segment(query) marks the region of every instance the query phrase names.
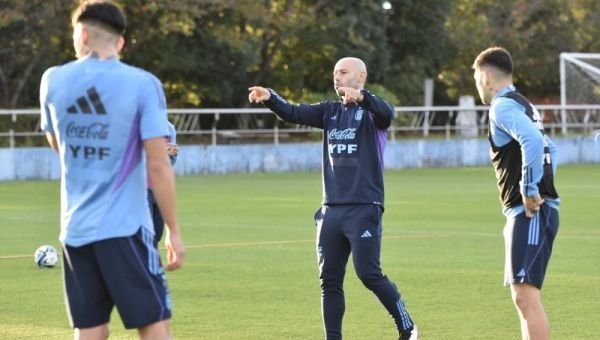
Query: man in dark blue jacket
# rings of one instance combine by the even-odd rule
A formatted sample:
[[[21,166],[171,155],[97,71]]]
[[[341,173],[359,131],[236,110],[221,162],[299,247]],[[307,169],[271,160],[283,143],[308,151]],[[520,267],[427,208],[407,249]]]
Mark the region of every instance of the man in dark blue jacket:
[[[382,272],[380,265],[382,226],[381,220],[384,209],[383,159],[388,129],[394,116],[394,109],[389,103],[363,89],[367,76],[366,66],[362,60],[355,58],[343,58],[336,63],[333,75],[335,92],[341,97],[341,101],[325,101],[315,104],[292,105],[271,89],[257,86],[249,88],[249,102],[262,103],[285,121],[324,129],[323,144],[323,175],[324,195],[322,206],[315,215],[318,232],[317,247],[322,294],[322,305],[326,339],[342,339],[342,320],[345,308],[343,285],[346,265],[351,252],[357,274],[365,286],[375,294],[394,319],[402,340],[418,338],[418,332],[405,307],[396,286]]]

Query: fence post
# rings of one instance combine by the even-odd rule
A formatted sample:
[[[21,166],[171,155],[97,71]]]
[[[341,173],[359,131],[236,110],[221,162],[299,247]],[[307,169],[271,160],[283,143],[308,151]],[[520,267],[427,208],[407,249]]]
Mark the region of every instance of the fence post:
[[[454,113],[453,111],[449,111],[449,117],[446,123],[445,128],[446,141],[451,139],[451,120],[453,117]]]
[[[561,111],[560,115],[561,121],[561,132],[564,137],[567,133],[567,113],[565,107],[567,103],[566,98],[566,73],[565,54],[561,52],[560,56],[559,67],[560,81]]]
[[[274,145],[278,146],[279,144],[279,119],[276,119],[275,122],[273,130],[274,130]]]
[[[215,146],[217,145],[217,126],[220,116],[219,112],[215,112],[214,117],[215,117],[214,120],[212,128],[212,145]]]
[[[11,125],[9,131],[9,145],[12,150],[15,146],[15,131],[17,116],[15,112],[13,112],[11,116]]]
[[[424,106],[428,108],[433,106],[434,84],[433,78],[428,78],[424,80]],[[429,131],[430,127],[429,122],[430,115],[430,111],[426,110],[424,113],[423,130],[423,134],[425,137],[429,136]]]

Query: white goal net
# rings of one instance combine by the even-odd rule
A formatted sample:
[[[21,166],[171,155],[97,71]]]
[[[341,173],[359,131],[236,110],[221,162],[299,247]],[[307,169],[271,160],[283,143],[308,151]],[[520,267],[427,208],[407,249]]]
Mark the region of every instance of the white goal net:
[[[579,126],[585,130],[588,128],[593,128],[600,124],[600,113],[597,106],[600,105],[600,53],[560,53],[560,60],[561,104],[563,108],[561,114],[563,133],[566,133],[566,124]],[[577,107],[581,110],[576,110],[580,114],[575,115],[568,107]]]

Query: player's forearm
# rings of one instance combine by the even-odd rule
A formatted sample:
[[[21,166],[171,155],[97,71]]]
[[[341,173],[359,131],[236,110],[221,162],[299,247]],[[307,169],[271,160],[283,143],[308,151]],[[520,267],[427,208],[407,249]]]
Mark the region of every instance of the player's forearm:
[[[270,93],[270,98],[262,103],[281,119],[284,121],[294,123],[298,123],[298,114],[294,110],[294,105],[288,103],[285,99],[280,96],[272,89],[267,89]]]
[[[274,91],[270,89],[269,90],[271,93],[271,97],[266,101],[262,103],[280,118],[285,122],[300,124],[302,124],[302,119],[301,114],[297,108],[297,106],[289,103]]]
[[[378,127],[386,129],[390,126],[395,114],[394,108],[388,103],[382,99],[372,94],[366,90],[362,90],[363,98],[360,104],[362,106],[373,114]]]
[[[51,148],[58,152],[59,150],[58,142],[55,135],[52,133],[46,133],[46,137],[49,144]]]
[[[171,165],[163,159],[153,161],[148,161],[148,175],[153,186],[153,192],[162,216],[171,233],[179,233],[179,228],[176,216],[176,206],[175,183],[174,175]]]
[[[304,104],[296,105],[288,103],[285,99],[280,96],[273,90],[269,89],[271,95],[269,100],[263,102],[264,105],[275,113],[281,119],[286,122],[305,125],[320,128],[323,126],[322,119],[323,114],[320,110],[319,104],[311,105]]]
[[[544,148],[543,141],[541,134],[538,136],[530,136],[524,137],[520,140],[521,144],[522,160],[522,170],[521,193],[523,196],[530,197],[537,195],[539,193],[538,184],[541,180],[543,175],[543,152]]]

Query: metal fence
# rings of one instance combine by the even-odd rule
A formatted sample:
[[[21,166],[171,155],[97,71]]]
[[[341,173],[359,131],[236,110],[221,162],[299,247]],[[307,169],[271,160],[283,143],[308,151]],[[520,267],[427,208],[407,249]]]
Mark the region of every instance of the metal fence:
[[[264,108],[251,108],[241,109],[218,108],[214,109],[168,109],[169,119],[176,127],[180,144],[226,144],[271,143],[276,144],[290,142],[312,141],[321,139],[320,130],[308,127],[285,123],[278,120],[272,112]],[[390,140],[406,138],[450,138],[482,137],[487,135],[488,106],[432,106],[430,107],[396,107],[396,116],[389,131]],[[600,128],[600,105],[536,105],[542,116],[547,133],[551,135],[587,135]],[[45,143],[41,129],[38,109],[1,109],[0,114],[0,146],[18,147]]]

